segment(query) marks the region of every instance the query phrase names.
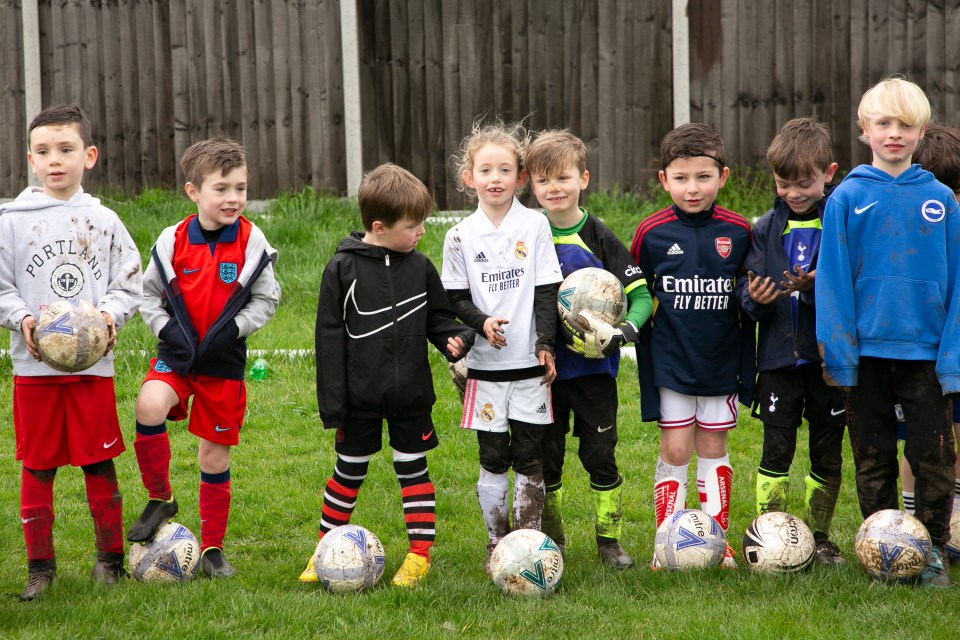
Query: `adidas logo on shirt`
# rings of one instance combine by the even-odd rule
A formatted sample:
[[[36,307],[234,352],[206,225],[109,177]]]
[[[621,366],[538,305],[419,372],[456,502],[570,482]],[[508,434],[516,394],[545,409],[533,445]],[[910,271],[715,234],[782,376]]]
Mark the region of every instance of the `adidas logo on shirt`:
[[[487,258],[483,252],[479,252],[474,259],[475,264],[476,263],[487,263],[488,259]]]
[[[677,243],[674,243],[667,252],[667,255],[683,255],[684,251],[681,249]]]
[[[547,408],[545,403],[543,403],[537,408],[536,413],[541,414],[546,414],[547,412]]]

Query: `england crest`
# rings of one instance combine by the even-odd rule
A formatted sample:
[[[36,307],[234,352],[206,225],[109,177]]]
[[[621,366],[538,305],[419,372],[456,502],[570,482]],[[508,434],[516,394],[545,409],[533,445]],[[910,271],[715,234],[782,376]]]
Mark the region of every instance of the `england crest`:
[[[725,259],[732,253],[732,242],[730,237],[719,237],[715,239],[715,246],[716,250],[721,257]]]
[[[237,263],[228,263],[224,262],[219,264],[219,274],[221,281],[227,284],[231,284],[236,281],[238,274]]]

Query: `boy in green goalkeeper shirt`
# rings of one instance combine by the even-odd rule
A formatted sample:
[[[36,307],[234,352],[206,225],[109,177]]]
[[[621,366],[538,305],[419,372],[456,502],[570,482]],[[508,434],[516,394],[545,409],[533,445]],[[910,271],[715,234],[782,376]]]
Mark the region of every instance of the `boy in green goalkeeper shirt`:
[[[573,413],[573,433],[579,440],[578,455],[589,476],[596,507],[595,533],[600,561],[620,569],[632,567],[634,562],[621,545],[622,482],[616,461],[618,395],[616,379],[618,371],[620,346],[637,341],[638,328],[651,316],[652,304],[644,276],[625,247],[609,228],[578,206],[580,192],[588,186],[589,174],[586,168],[586,148],[580,139],[566,131],[548,131],[539,135],[528,150],[526,160],[533,191],[547,215],[563,276],[585,267],[599,267],[612,273],[623,283],[630,306],[625,321],[615,327],[583,312],[576,324],[564,323],[564,331],[572,344],[566,349],[556,348],[557,377],[552,386],[553,424],[548,427],[543,442],[543,464],[546,495],[541,528],[564,550],[565,538],[561,510],[565,439]]]

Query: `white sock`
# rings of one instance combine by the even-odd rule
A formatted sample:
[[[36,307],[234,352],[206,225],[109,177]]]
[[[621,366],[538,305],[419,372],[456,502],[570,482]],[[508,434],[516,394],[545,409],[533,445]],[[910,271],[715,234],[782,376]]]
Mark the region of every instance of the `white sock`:
[[[490,543],[495,544],[509,531],[509,510],[507,500],[509,481],[507,474],[495,474],[481,468],[477,486],[477,495],[484,523],[487,529]]]
[[[545,497],[545,484],[541,473],[531,476],[515,473],[514,498],[513,503],[514,529],[531,529],[539,531],[541,527],[542,514]]]
[[[658,458],[654,479],[655,518],[657,527],[678,508],[682,509],[686,507],[686,496],[689,464],[674,466]]]

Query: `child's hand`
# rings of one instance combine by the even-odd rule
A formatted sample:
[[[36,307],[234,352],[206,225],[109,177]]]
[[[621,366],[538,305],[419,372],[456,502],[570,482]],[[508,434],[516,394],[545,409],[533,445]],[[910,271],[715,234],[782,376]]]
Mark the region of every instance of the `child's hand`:
[[[117,335],[115,324],[113,319],[109,313],[105,311],[100,311],[108,327],[108,340],[104,356],[116,345]]]
[[[485,336],[493,349],[499,350],[507,344],[502,327],[502,325],[508,324],[509,320],[499,317],[488,317],[483,326]]]
[[[36,345],[33,339],[33,332],[36,326],[35,318],[31,315],[27,315],[21,322],[21,331],[24,337],[26,345],[31,356],[38,361],[42,361]]]
[[[465,353],[466,349],[465,343],[463,341],[459,336],[448,338],[447,349],[451,356],[458,358]]]
[[[544,349],[538,352],[538,358],[540,365],[544,366],[546,370],[544,377],[541,380],[541,385],[545,384],[548,385],[552,383],[556,377],[557,374],[553,355],[549,351]]]
[[[808,273],[800,265],[794,265],[795,276],[788,271],[783,272],[784,279],[779,283],[786,293],[801,292],[807,291],[814,287],[815,279],[815,269]]]
[[[762,279],[751,271],[748,271],[749,284],[748,289],[750,295],[753,300],[760,304],[768,304],[773,302],[783,293],[777,287],[776,283],[768,276]]]

